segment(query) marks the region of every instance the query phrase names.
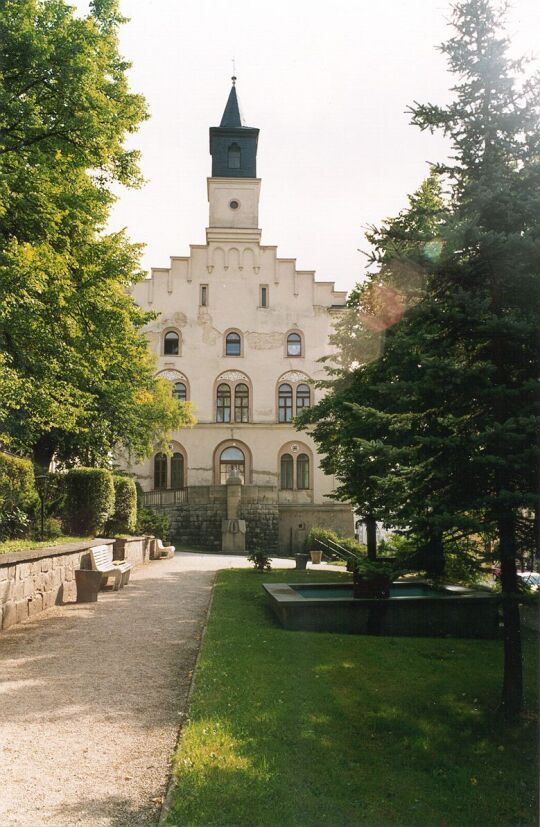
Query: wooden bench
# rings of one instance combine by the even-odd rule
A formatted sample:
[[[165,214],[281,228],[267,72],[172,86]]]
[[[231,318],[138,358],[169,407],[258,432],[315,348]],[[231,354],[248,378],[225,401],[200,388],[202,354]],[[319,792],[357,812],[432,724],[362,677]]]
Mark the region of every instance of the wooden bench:
[[[109,577],[115,577],[115,582],[114,588],[117,590],[128,583],[132,564],[124,561],[113,561],[113,549],[112,545],[94,546],[90,551],[92,569],[102,574],[102,585],[105,585]]]

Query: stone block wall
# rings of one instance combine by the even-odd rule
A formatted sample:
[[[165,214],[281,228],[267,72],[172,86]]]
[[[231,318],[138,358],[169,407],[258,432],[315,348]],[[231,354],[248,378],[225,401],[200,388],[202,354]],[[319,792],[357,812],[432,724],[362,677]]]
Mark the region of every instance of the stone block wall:
[[[17,552],[0,555],[0,627],[5,629],[55,605],[76,601],[75,569],[91,569],[89,548],[95,545],[105,545],[112,544],[113,540],[101,540],[85,543],[87,544],[74,543],[61,546]]]
[[[142,537],[114,538],[113,560],[125,560],[135,566],[144,564],[150,561],[150,547],[151,541],[149,537],[141,536]]]
[[[168,515],[171,523],[171,541],[174,545],[207,549],[213,551],[221,551],[221,528],[222,520],[226,518],[226,503],[210,502],[207,503],[186,504],[164,507],[159,509]]]
[[[242,502],[239,516],[246,521],[246,550],[251,551],[258,549],[273,554],[277,554],[279,550],[279,515],[277,502]]]

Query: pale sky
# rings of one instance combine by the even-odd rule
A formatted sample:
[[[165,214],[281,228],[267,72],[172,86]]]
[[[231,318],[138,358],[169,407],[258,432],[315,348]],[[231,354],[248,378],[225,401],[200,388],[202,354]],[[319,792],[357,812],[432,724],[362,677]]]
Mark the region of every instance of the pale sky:
[[[121,50],[133,65],[130,71],[131,88],[147,97],[151,118],[129,142],[142,151],[142,171],[148,183],[139,191],[122,191],[110,222],[111,230],[126,227],[132,240],[145,243],[144,268],[168,266],[169,256],[189,254],[189,244],[204,244],[208,216],[206,179],[210,172],[208,128],[219,124],[229,91],[233,57],[236,61],[237,89],[246,125],[260,128],[257,174],[262,180],[260,216],[263,244],[278,244],[278,256],[297,259],[298,269],[315,271],[319,280],[335,280],[338,289],[349,289],[362,277],[365,267],[363,227],[397,213],[428,172],[427,162],[443,159],[447,148],[440,135],[430,135],[410,126],[406,108],[412,101],[446,103],[453,80],[436,46],[448,37],[449,1],[440,0],[276,0],[120,0],[123,13],[131,19],[121,30]],[[531,54],[538,48],[540,29],[540,1],[515,0],[507,21],[514,55]],[[75,0],[79,11],[88,9],[88,0]]]

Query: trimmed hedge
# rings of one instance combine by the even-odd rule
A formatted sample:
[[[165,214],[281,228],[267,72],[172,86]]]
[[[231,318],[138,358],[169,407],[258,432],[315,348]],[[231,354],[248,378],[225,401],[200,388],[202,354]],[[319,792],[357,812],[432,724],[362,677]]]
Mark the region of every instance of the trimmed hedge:
[[[134,480],[129,477],[120,475],[114,475],[113,479],[115,499],[114,511],[107,527],[108,533],[119,534],[129,534],[135,532],[137,521],[137,492]]]
[[[18,508],[28,513],[33,512],[39,502],[35,482],[34,469],[31,461],[0,452],[0,510],[6,511]]]
[[[115,499],[115,493],[112,473],[105,469],[79,467],[70,470],[66,475],[66,518],[70,531],[81,536],[95,536],[103,533],[106,524],[114,509]]]

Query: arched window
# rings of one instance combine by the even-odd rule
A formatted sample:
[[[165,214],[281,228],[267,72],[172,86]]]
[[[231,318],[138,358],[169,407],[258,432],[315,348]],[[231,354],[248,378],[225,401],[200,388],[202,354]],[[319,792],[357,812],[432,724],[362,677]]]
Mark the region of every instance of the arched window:
[[[227,334],[225,344],[225,354],[228,356],[241,356],[241,339],[240,334],[235,332],[231,332]]]
[[[184,487],[184,458],[182,454],[176,451],[171,458],[171,481],[170,485],[171,489],[180,489]]]
[[[228,152],[228,169],[240,169],[241,165],[241,148],[236,142],[230,145]]]
[[[230,385],[222,383],[217,387],[217,399],[216,422],[231,422],[231,394]]]
[[[292,490],[294,486],[294,470],[293,459],[290,454],[283,454],[281,458],[280,467],[280,486],[281,490]]]
[[[310,387],[306,384],[302,383],[297,385],[296,392],[296,408],[297,416],[303,408],[310,407]]]
[[[309,458],[307,454],[303,453],[298,455],[297,460],[297,489],[302,490],[306,490],[310,488],[309,471]]]
[[[164,341],[164,355],[179,355],[179,335],[174,331],[169,331],[165,334]]]
[[[288,334],[287,339],[287,356],[298,357],[302,355],[302,340],[300,334],[294,332]]]
[[[235,388],[235,422],[249,422],[249,390],[247,385],[243,383],[238,383]]]
[[[167,486],[167,456],[163,453],[157,453],[154,458],[154,489],[165,489]]]
[[[184,402],[187,398],[187,392],[186,385],[182,382],[175,382],[173,386],[173,397],[178,400]]]
[[[240,474],[243,484],[245,477],[245,458],[243,453],[239,448],[231,446],[222,451],[220,458],[220,480],[221,484],[226,484],[228,478],[232,470],[237,470]]]
[[[291,384],[284,383],[279,386],[278,393],[278,421],[281,423],[292,422],[293,393]]]

